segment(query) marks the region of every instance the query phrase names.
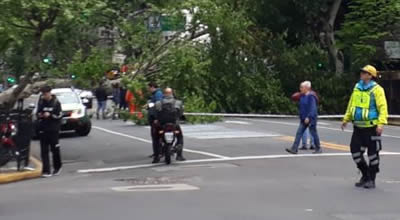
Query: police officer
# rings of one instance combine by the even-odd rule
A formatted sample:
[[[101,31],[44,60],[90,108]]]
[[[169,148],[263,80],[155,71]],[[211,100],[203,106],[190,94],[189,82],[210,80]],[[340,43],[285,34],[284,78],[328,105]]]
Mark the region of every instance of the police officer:
[[[163,96],[163,92],[159,89],[157,84],[151,81],[148,85],[148,90],[151,94],[151,96],[149,100],[148,101],[148,121],[151,127],[151,133],[152,141],[153,153],[152,158],[153,156],[153,162],[151,163],[157,163],[160,161],[159,142],[158,138],[157,129],[158,124],[156,120],[156,114],[155,103],[162,100]]]
[[[362,174],[360,181],[355,184],[356,187],[375,188],[375,183],[376,175],[379,171],[379,165],[380,161],[379,152],[381,149],[381,135],[383,131],[383,127],[387,122],[388,115],[387,104],[384,89],[374,81],[378,74],[376,68],[370,65],[368,65],[361,69],[360,77],[360,81],[356,84],[349,102],[342,124],[342,130],[345,128],[348,122],[353,121],[354,129],[350,145],[353,159]],[[364,153],[367,149],[368,151],[369,164],[368,165],[364,158]]]
[[[176,160],[179,161],[183,161],[187,160],[183,156],[183,133],[181,128],[178,122],[179,119],[183,113],[183,106],[182,101],[175,99],[172,88],[166,88],[164,92],[163,100],[156,102],[156,109],[157,111],[156,118],[160,125],[161,126],[167,123],[172,123],[176,125],[176,129],[179,131],[177,135],[177,143],[176,147],[177,151],[177,155]]]
[[[41,89],[42,94],[39,103],[37,113],[37,117],[39,120],[39,132],[41,151],[41,156],[43,165],[42,176],[45,177],[50,177],[54,174],[56,176],[60,174],[62,166],[60,151],[59,139],[60,123],[62,116],[61,104],[55,96],[51,94],[51,87],[46,86]],[[53,158],[53,165],[54,169],[52,174],[51,172],[50,167],[49,155],[49,151],[51,151]]]

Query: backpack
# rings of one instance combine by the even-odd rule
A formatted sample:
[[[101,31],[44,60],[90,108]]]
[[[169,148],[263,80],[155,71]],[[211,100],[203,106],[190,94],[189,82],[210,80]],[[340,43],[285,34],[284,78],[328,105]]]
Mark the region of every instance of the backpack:
[[[161,110],[159,114],[159,119],[162,125],[163,124],[170,123],[174,123],[175,125],[178,115],[178,111],[176,108],[175,103],[176,105],[176,100],[171,101],[173,102],[163,102],[162,100],[162,106]]]

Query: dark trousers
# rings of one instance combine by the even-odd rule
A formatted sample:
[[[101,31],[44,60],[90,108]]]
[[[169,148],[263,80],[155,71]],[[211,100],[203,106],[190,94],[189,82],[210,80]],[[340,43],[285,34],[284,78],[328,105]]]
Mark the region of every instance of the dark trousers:
[[[41,158],[43,164],[42,173],[51,173],[50,163],[49,156],[50,151],[51,151],[53,160],[53,166],[54,170],[59,170],[62,166],[61,155],[60,151],[59,138],[59,133],[57,132],[44,132],[40,134]]]
[[[159,132],[159,124],[154,122],[155,121],[150,121],[150,123],[151,129],[150,129],[152,141],[153,155],[154,157],[159,156],[160,152],[160,144],[158,130]]]
[[[376,131],[376,127],[365,128],[361,128],[354,126],[354,129],[352,137],[350,146],[353,159],[359,169],[364,177],[368,177],[375,181],[376,175],[379,171],[379,165],[380,161],[379,152],[382,149],[380,137],[378,137]],[[369,166],[364,157],[365,150],[368,150]]]

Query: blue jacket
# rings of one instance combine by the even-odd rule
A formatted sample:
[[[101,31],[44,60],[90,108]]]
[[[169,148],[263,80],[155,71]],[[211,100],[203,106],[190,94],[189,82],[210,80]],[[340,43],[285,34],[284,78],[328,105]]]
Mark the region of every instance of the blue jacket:
[[[157,89],[157,90],[153,92],[150,99],[152,103],[156,103],[157,101],[161,101],[163,98],[163,94],[161,90],[162,89]]]
[[[150,98],[150,102],[155,104],[163,99],[163,94],[161,90],[162,89],[157,89],[157,90],[153,92]],[[153,107],[149,109],[148,113],[149,123],[152,123],[153,119],[154,121],[156,116],[156,111],[155,107]]]
[[[311,124],[315,124],[317,120],[318,114],[317,103],[317,99],[316,95],[310,92],[310,93],[301,96],[300,100],[299,109],[299,115],[302,122],[307,118],[309,118],[311,122]]]

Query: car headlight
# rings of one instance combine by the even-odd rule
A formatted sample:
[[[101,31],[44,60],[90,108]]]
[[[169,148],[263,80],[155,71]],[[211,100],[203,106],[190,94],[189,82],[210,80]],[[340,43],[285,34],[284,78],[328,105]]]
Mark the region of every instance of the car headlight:
[[[83,117],[85,112],[84,109],[79,109],[72,111],[71,116],[71,118],[79,118]]]

